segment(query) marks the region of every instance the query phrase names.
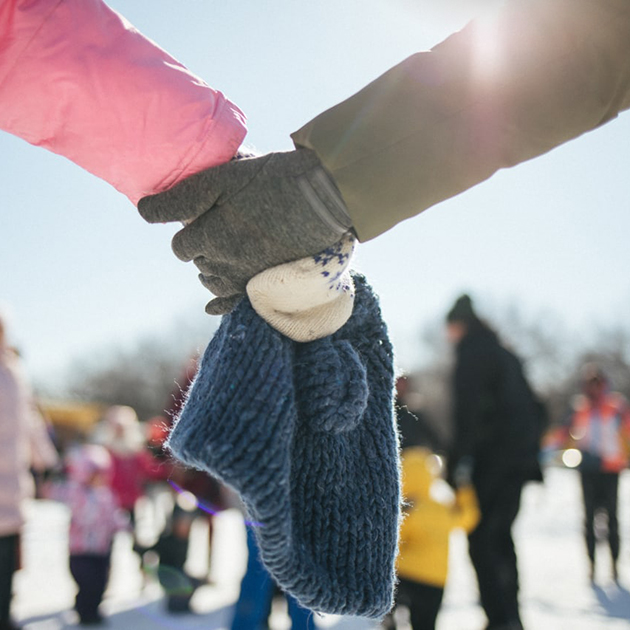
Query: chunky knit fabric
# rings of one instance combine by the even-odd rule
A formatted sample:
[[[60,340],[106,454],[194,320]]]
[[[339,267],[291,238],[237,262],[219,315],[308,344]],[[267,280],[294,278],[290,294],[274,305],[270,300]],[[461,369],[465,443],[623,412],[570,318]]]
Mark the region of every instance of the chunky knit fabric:
[[[226,315],[206,351],[186,405],[171,434],[169,444],[174,454],[185,462],[217,476],[240,492],[254,526],[263,561],[278,583],[306,607],[319,612],[379,617],[391,609],[399,513],[399,481],[398,448],[393,416],[393,354],[377,301],[363,276],[354,275],[356,295],[352,317],[339,331],[328,337],[304,344],[288,340],[259,317],[245,298],[230,315]]]

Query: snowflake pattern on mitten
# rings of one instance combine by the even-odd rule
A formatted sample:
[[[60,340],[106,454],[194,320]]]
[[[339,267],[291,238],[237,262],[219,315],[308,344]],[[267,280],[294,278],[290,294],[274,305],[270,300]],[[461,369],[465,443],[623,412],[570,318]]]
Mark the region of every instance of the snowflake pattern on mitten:
[[[355,294],[353,281],[350,272],[350,266],[357,241],[351,233],[347,233],[340,241],[315,255],[268,269],[251,279],[247,286],[247,294],[256,312],[274,328],[295,341],[305,342],[325,337],[337,331],[350,318]]]

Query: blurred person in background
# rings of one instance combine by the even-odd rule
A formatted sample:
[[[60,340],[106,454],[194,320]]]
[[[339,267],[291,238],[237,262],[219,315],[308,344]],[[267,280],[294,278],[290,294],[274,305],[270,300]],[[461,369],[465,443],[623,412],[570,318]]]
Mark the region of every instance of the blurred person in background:
[[[132,524],[135,524],[135,509],[137,501],[144,495],[147,482],[163,474],[146,445],[145,433],[134,409],[128,406],[114,405],[107,409],[93,439],[107,448],[111,458],[111,469],[110,483],[119,505],[127,513]]]
[[[147,573],[156,575],[166,595],[165,604],[168,612],[177,614],[193,612],[190,606],[191,600],[197,588],[208,581],[190,575],[185,568],[188,557],[192,526],[196,516],[197,502],[193,495],[183,491],[175,497],[175,504],[164,529],[160,534],[156,543],[148,547],[141,547],[136,544],[136,549],[143,558],[144,568]],[[155,557],[151,557],[151,553],[155,553]]]
[[[192,524],[196,517],[205,513],[199,509],[199,500],[208,499],[207,485],[215,489],[217,484],[203,473],[185,468],[164,451],[164,441],[167,436],[170,417],[153,418],[148,428],[152,431],[149,443],[134,409],[128,406],[114,405],[105,412],[99,431],[99,439],[108,449],[112,462],[111,486],[120,506],[128,515],[134,530],[134,551],[139,554],[143,570],[151,574],[154,569],[158,579],[166,594],[166,607],[169,613],[189,613],[191,599],[198,586],[207,581],[188,574],[184,568],[188,558]],[[138,500],[145,495],[149,484],[166,480],[173,497],[173,508],[167,516],[163,530],[158,533],[156,542],[148,546],[140,544],[137,540],[135,529],[135,510]],[[156,556],[155,567],[149,562],[145,562],[147,552],[154,552]],[[178,388],[173,404],[176,408],[185,390]],[[210,531],[210,545],[212,538],[212,514],[207,514]],[[217,498],[213,493],[212,497],[216,502]]]
[[[104,621],[99,609],[109,578],[114,534],[128,526],[129,520],[121,509],[111,488],[112,460],[107,450],[102,446],[94,444],[85,444],[74,447],[67,455],[65,460],[67,477],[66,481],[51,483],[44,492],[48,498],[64,503],[70,510],[69,553],[69,568],[78,588],[75,600],[75,607],[81,625],[101,625]]]
[[[452,384],[453,438],[448,457],[449,480],[454,484],[460,470],[470,468],[472,481],[479,500],[481,515],[480,523],[469,536],[469,552],[477,576],[481,603],[488,619],[487,630],[522,630],[518,601],[519,583],[516,552],[512,535],[512,526],[519,512],[523,486],[528,481],[542,481],[539,459],[541,437],[547,422],[545,410],[527,382],[519,359],[501,344],[495,332],[477,316],[470,297],[464,294],[455,303],[446,318],[447,336],[455,348],[456,358]]]
[[[20,533],[24,524],[23,504],[26,499],[34,496],[34,483],[31,470],[42,471],[52,468],[57,462],[57,453],[49,437],[43,420],[37,411],[33,400],[30,386],[24,374],[18,352],[8,344],[5,318],[0,313],[0,630],[14,630],[18,627],[10,620],[10,604],[12,596],[13,573],[20,567],[19,551]]]
[[[427,448],[412,446],[402,450],[402,478],[405,514],[400,531],[400,541],[397,569],[399,580],[395,606],[404,605],[409,609],[412,630],[434,630],[441,604],[447,579],[450,535],[454,529],[461,528],[469,534],[475,527],[480,519],[479,508],[475,492],[470,480],[470,470],[459,469],[454,494],[441,478],[441,460]],[[395,610],[383,621],[383,629],[396,630]]]
[[[224,488],[220,482],[205,472],[189,468],[172,458],[165,445],[170,428],[181,410],[185,401],[187,392],[196,374],[198,366],[197,357],[191,357],[186,363],[181,374],[176,380],[177,386],[170,394],[165,407],[165,415],[152,418],[150,422],[149,449],[156,473],[151,480],[166,479],[173,498],[173,505],[164,528],[153,545],[143,546],[136,544],[135,549],[141,556],[148,571],[152,570],[147,552],[154,552],[157,557],[157,576],[166,594],[166,607],[170,613],[189,613],[192,596],[199,586],[209,581],[208,575],[202,578],[188,574],[185,567],[190,551],[190,535],[195,518],[204,518],[208,527],[208,574],[212,563],[213,521],[214,515],[225,508]]]
[[[584,532],[590,567],[590,579],[594,582],[595,574],[596,527],[597,515],[604,514],[607,518],[607,538],[611,554],[613,579],[618,582],[618,563],[620,548],[620,538],[617,513],[619,476],[621,471],[628,467],[630,447],[630,408],[626,399],[619,393],[610,390],[610,382],[602,367],[594,363],[589,363],[582,367],[580,382],[582,393],[574,399],[571,410],[562,426],[554,430],[547,443],[556,447],[577,448],[581,454],[579,468],[584,506]]]
[[[160,495],[162,488],[167,492],[171,499],[166,512],[162,513],[162,502],[158,501],[153,506],[154,524],[158,526],[153,542],[149,544],[135,540],[133,549],[141,557],[141,567],[145,575],[155,576],[166,593],[165,605],[169,613],[191,613],[190,602],[195,591],[204,581],[188,574],[184,567],[188,558],[190,538],[193,522],[198,513],[198,501],[191,493],[182,489],[173,479],[181,480],[181,476],[178,472],[182,467],[165,452],[164,443],[168,435],[166,418],[160,416],[152,418],[149,422],[148,447],[155,473],[151,476],[149,490],[158,490],[156,498]]]

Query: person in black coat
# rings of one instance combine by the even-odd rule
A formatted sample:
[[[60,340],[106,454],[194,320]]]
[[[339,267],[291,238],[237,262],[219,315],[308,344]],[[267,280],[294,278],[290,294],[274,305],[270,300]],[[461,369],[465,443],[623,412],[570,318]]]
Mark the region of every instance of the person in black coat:
[[[480,502],[481,520],[478,526],[469,536],[469,553],[477,575],[481,602],[488,619],[487,630],[522,630],[518,601],[519,584],[516,555],[511,529],[520,507],[522,487],[528,480],[543,480],[538,460],[541,433],[544,426],[544,410],[526,381],[519,359],[501,344],[495,332],[476,315],[470,297],[465,295],[458,299],[447,316],[447,335],[456,348],[456,360],[453,377],[453,438],[448,457],[449,478],[451,482],[463,473],[470,474]]]

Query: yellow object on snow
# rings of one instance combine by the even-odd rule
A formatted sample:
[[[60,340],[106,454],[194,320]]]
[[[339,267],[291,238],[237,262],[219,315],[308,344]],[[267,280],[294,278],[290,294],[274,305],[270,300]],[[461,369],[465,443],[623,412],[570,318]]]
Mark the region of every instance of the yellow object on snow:
[[[468,532],[472,531],[479,522],[480,514],[476,494],[472,486],[465,486],[443,497],[436,492],[438,484],[446,484],[439,477],[434,455],[426,449],[417,447],[402,450],[402,484],[405,501],[409,504],[407,514],[401,526],[399,554],[397,564],[398,575],[407,579],[443,588],[446,582],[448,567],[449,539],[451,531],[456,528],[461,528]]]

